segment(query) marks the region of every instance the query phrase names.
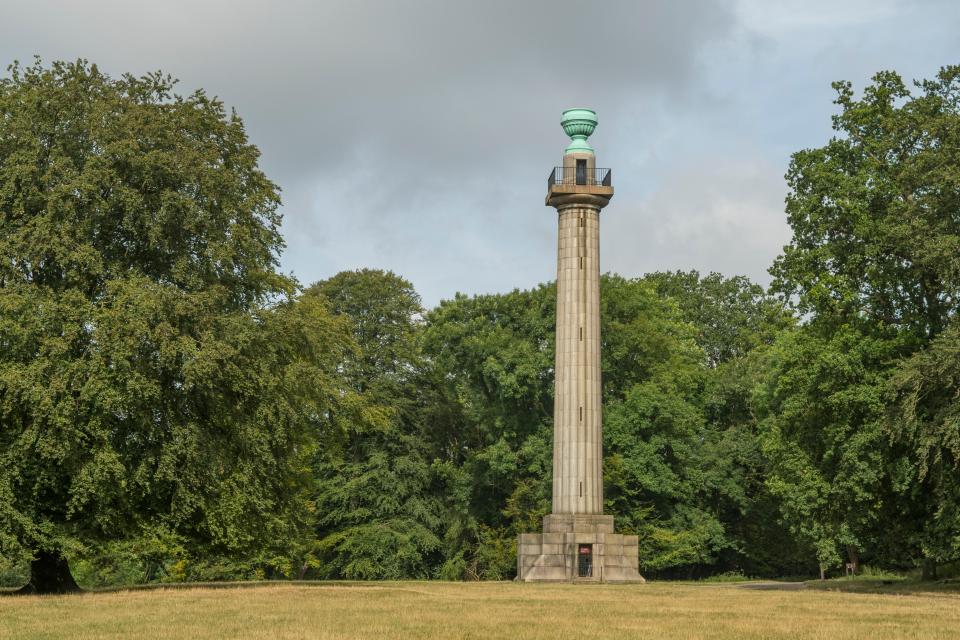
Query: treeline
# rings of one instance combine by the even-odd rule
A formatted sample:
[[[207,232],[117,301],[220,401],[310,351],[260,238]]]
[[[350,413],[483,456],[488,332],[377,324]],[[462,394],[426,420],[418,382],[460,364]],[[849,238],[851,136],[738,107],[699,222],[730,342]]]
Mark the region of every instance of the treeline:
[[[0,85],[0,506],[0,582],[38,591],[121,583],[253,578],[510,579],[515,571],[517,533],[537,531],[550,503],[555,287],[551,284],[500,295],[458,296],[426,311],[410,283],[388,271],[349,271],[304,288],[279,271],[279,191],[262,173],[239,118],[202,92],[178,97],[168,76],[112,79],[84,61],[12,68]],[[744,278],[673,271],[629,279],[607,274],[601,283],[606,508],[622,531],[640,536],[640,571],[649,577],[698,577],[727,572],[773,577],[838,573],[845,563],[934,575],[960,556],[960,71],[952,66],[910,91],[895,73],[879,73],[860,99],[839,82],[834,139],[791,158],[787,212],[794,238],[771,268],[774,280],[769,292]]]

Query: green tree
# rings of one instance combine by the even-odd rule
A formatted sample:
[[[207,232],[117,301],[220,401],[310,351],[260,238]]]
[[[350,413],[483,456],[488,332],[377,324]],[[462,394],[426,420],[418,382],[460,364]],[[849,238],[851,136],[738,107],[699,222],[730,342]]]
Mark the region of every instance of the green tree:
[[[713,483],[725,461],[708,456],[703,444],[708,434],[702,402],[706,371],[705,351],[697,344],[697,326],[684,320],[676,299],[658,293],[654,283],[645,279],[629,280],[607,274],[601,282],[601,328],[604,401],[605,510],[615,516],[621,529],[641,535],[641,568],[649,575],[684,575],[717,561],[718,553],[730,545],[725,528],[704,498],[715,490],[726,491]]]
[[[926,561],[924,567],[927,577],[934,577],[937,563],[948,562],[960,557],[960,326],[955,318],[927,347],[903,362],[894,375],[891,384],[891,401],[888,413],[888,425],[895,438],[905,449],[903,459],[912,461],[913,465],[901,465],[899,477],[904,487],[904,496],[911,518],[924,518],[925,527],[910,532],[912,544]]]
[[[779,389],[794,388],[776,401],[770,432],[823,478],[842,479],[851,495],[875,496],[873,474],[882,472],[895,493],[899,511],[912,517],[896,519],[902,545],[929,570],[932,563],[945,559],[958,527],[941,514],[956,513],[956,497],[949,474],[930,474],[928,443],[922,435],[937,430],[942,394],[917,395],[919,371],[936,371],[920,353],[928,349],[933,359],[947,353],[935,346],[956,315],[960,291],[960,220],[956,214],[960,197],[960,67],[944,67],[935,79],[918,82],[912,91],[895,72],[880,72],[858,100],[848,82],[834,83],[840,112],[832,119],[837,135],[821,148],[803,150],[793,155],[788,175],[787,214],[794,236],[772,268],[775,289],[807,316],[809,327],[802,341],[784,346],[789,350],[826,349],[818,354],[807,350],[808,361],[797,363],[803,373],[780,372],[794,379]],[[835,467],[843,461],[857,466],[855,455],[876,465],[882,459],[891,461],[889,468],[860,473]],[[853,523],[875,517],[883,504],[850,506]],[[822,492],[795,479],[780,488],[785,491]],[[777,422],[792,423],[806,410],[807,426],[794,432]],[[804,397],[809,402],[828,399],[828,404],[797,411]],[[812,435],[832,432],[826,449]],[[880,420],[890,397],[899,405]],[[910,358],[903,373],[897,374],[902,358]],[[913,532],[903,530],[903,521],[911,522]],[[823,539],[839,540],[836,533],[824,534]],[[843,436],[850,444],[842,446],[835,436]],[[840,537],[862,538],[862,532]],[[825,545],[820,556],[831,555]],[[888,445],[884,432],[895,439]]]
[[[761,419],[761,441],[768,463],[766,482],[771,491],[780,499],[781,512],[793,532],[814,550],[822,573],[841,562],[843,555],[856,564],[863,549],[875,552],[879,543],[876,537],[888,512],[890,459],[884,430],[885,390],[890,369],[885,365],[896,345],[845,327],[824,337],[807,327],[784,336],[770,354],[767,381],[758,391],[756,406]]]
[[[759,346],[771,344],[780,332],[793,325],[793,316],[781,301],[766,293],[764,289],[744,276],[725,277],[715,272],[702,277],[697,271],[677,272],[656,272],[645,275],[642,280],[652,283],[660,295],[674,300],[679,307],[683,319],[695,327],[697,344],[704,350],[709,366],[714,367],[745,356]]]
[[[241,120],[200,90],[186,97],[173,94],[173,79],[160,74],[112,79],[87,62],[40,64],[14,65],[0,82],[0,308],[0,542],[4,555],[26,549],[33,558],[30,588],[40,592],[74,588],[65,558],[94,541],[134,537],[146,530],[171,532],[212,553],[247,553],[268,542],[293,536],[304,507],[305,456],[310,455],[333,399],[340,396],[332,371],[351,343],[344,326],[319,304],[290,305],[294,282],[276,272],[280,241],[277,189],[257,167],[258,151],[247,139]]]
[[[542,285],[532,290],[470,297],[462,295],[443,302],[428,314],[423,346],[446,402],[438,436],[445,472],[451,489],[447,530],[444,539],[446,561],[441,574],[450,579],[505,578],[515,574],[517,533],[539,529],[541,516],[549,512],[552,440],[555,286]]]
[[[445,476],[434,467],[435,445],[426,415],[438,402],[420,352],[421,302],[410,283],[390,272],[364,269],[340,274],[309,287],[304,297],[328,300],[333,312],[348,322],[359,349],[340,363],[346,383],[354,390],[358,404],[352,410],[341,447],[325,447],[315,462],[316,484],[317,576],[357,579],[431,578],[441,562],[445,507]]]
[[[810,554],[778,517],[780,502],[764,481],[769,463],[762,451],[754,396],[756,388],[767,375],[768,359],[765,354],[781,334],[792,329],[795,319],[786,305],[743,276],[727,277],[717,273],[701,276],[697,271],[683,272],[649,273],[641,279],[653,285],[660,296],[677,304],[681,318],[693,327],[693,337],[706,356],[706,370],[699,373],[702,389],[688,398],[700,408],[705,425],[698,432],[696,450],[698,473],[698,503],[723,525],[726,540],[710,556],[717,558],[712,566],[695,565],[695,571],[714,570],[740,571],[753,575],[801,574],[810,567]],[[696,529],[692,528],[684,534],[690,536]],[[692,389],[682,384],[681,390]]]
[[[825,147],[794,153],[787,177],[791,191],[787,199],[787,215],[795,236],[772,268],[776,288],[784,294],[795,295],[799,310],[848,322],[859,316],[869,323],[893,327],[910,333],[918,343],[941,332],[957,306],[960,269],[960,222],[956,218],[960,123],[958,96],[960,67],[943,68],[936,80],[917,83],[921,95],[913,96],[899,76],[891,71],[877,74],[861,100],[855,100],[850,83],[834,83],[841,112],[832,119],[837,134]]]

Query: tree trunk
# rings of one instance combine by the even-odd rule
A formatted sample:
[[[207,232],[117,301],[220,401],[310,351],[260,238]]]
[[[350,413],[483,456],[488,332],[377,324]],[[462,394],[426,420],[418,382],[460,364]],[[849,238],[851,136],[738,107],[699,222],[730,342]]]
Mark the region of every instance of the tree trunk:
[[[39,551],[31,564],[30,581],[18,591],[24,594],[59,594],[81,591],[69,570],[68,562],[59,551]]]
[[[937,579],[937,565],[935,560],[931,559],[924,559],[922,565],[922,570],[921,581],[932,581]]]
[[[821,563],[819,566],[820,572],[820,580],[822,581],[826,579],[825,574],[825,569],[826,569],[825,565]]]
[[[852,566],[852,573],[854,576],[858,574],[859,570],[859,556],[857,547],[850,544],[847,548],[849,562]]]

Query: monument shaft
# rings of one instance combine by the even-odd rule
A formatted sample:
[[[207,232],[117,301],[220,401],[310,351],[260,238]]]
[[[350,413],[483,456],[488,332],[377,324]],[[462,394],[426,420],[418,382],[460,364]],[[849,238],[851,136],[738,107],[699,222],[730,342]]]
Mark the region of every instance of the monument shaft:
[[[572,204],[558,210],[559,226],[558,243],[554,427],[553,480],[552,512],[556,514],[603,514],[601,379],[599,307],[599,208]]]

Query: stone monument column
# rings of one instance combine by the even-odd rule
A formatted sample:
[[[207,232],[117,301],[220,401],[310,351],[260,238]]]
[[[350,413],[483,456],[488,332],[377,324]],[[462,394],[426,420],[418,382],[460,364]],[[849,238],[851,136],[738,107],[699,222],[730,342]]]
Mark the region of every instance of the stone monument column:
[[[527,581],[643,582],[638,572],[638,537],[613,534],[613,516],[603,516],[603,477],[600,338],[599,241],[599,216],[613,195],[610,169],[596,168],[594,150],[585,142],[597,125],[596,113],[587,109],[571,109],[564,112],[560,123],[572,141],[565,151],[562,165],[555,167],[549,177],[546,204],[558,210],[558,239],[554,429],[552,513],[544,518],[543,534],[521,534],[518,544],[518,580]]]

